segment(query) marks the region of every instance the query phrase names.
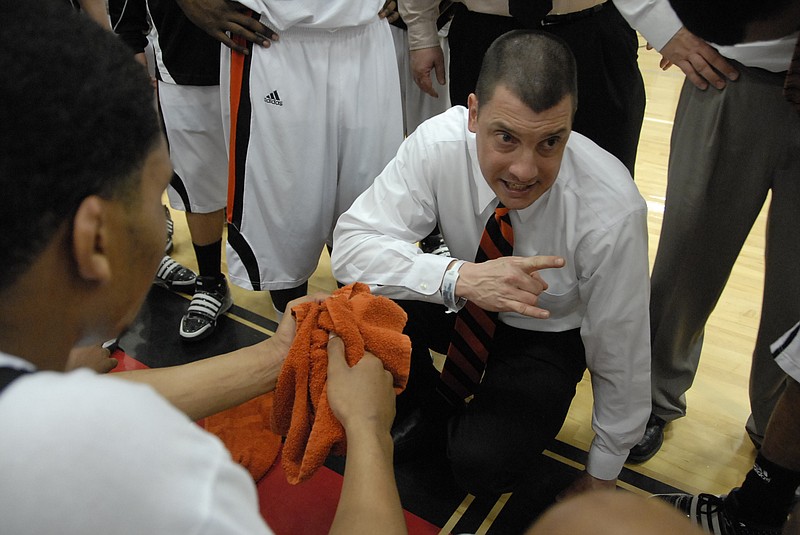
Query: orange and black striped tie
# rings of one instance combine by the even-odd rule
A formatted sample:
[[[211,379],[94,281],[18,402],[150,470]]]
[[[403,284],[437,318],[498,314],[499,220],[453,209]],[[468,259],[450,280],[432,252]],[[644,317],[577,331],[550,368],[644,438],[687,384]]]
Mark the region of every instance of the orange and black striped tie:
[[[487,311],[468,301],[458,313],[443,369],[439,388],[441,393],[454,405],[463,404],[464,400],[475,393],[484,373],[498,318],[498,313]],[[508,210],[500,203],[487,222],[475,258],[477,263],[513,254],[513,231]]]

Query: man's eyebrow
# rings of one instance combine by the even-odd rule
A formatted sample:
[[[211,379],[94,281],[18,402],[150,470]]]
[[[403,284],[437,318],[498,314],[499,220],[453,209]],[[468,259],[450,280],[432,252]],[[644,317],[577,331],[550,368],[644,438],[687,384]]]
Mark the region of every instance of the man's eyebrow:
[[[522,137],[517,130],[516,130],[507,123],[501,119],[497,119],[492,123],[490,125],[492,129],[505,131],[516,138],[520,138]],[[542,140],[558,136],[562,137],[571,130],[565,127],[562,127],[552,131],[544,133],[541,137]]]
[[[495,130],[502,130],[507,132],[511,134],[516,134],[515,130],[507,123],[503,119],[497,118],[490,123],[490,127]]]
[[[561,128],[559,129],[544,135],[545,139],[557,136],[562,136],[570,130],[566,128]]]

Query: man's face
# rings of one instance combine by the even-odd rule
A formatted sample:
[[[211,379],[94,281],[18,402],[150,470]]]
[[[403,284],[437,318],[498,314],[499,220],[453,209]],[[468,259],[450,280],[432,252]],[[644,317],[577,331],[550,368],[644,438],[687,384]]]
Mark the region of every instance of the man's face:
[[[130,325],[135,318],[151,286],[155,272],[164,252],[166,234],[165,217],[161,201],[163,192],[172,176],[172,168],[165,142],[161,140],[147,156],[142,169],[142,175],[137,192],[132,195],[133,199],[115,201],[119,206],[116,216],[115,228],[117,237],[112,260],[112,269],[115,300],[114,329],[117,333]]]
[[[476,134],[476,140],[479,164],[484,178],[502,203],[509,209],[518,210],[528,207],[546,192],[554,183],[559,171],[565,146],[571,130],[573,110],[572,97],[568,96],[551,108],[537,114],[504,86],[500,85],[495,90],[490,101],[479,105],[476,94],[469,95],[469,130]]]

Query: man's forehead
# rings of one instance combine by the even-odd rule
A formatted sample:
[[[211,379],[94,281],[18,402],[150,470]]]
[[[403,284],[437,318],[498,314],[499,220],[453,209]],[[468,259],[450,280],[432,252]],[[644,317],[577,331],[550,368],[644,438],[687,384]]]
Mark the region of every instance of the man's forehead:
[[[571,128],[572,111],[571,95],[567,95],[556,105],[548,109],[536,112],[514,96],[501,95],[491,100],[484,110],[484,119],[489,127],[507,130],[511,133],[543,135],[547,136],[566,133]],[[481,109],[480,105],[478,111],[480,116]]]

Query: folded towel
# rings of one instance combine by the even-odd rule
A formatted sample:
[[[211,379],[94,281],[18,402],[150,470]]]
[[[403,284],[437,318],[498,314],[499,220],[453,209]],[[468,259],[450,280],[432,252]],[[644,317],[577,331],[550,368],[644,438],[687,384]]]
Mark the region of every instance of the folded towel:
[[[233,460],[248,470],[256,483],[263,478],[274,463],[280,450],[282,437],[271,432],[269,422],[273,404],[273,393],[270,392],[237,406],[204,419],[203,426],[206,430],[218,436],[227,447]]]
[[[399,394],[405,387],[409,374],[411,347],[410,340],[402,332],[408,316],[395,302],[383,297],[373,296],[365,284],[355,283],[338,290],[322,303],[304,303],[291,309],[297,321],[296,335],[277,382],[272,417],[272,430],[286,437],[282,457],[282,465],[290,483],[295,484],[307,479],[323,464],[329,453],[342,455],[347,451],[344,430],[329,408],[326,392],[327,366],[327,345],[330,331],[336,333],[344,343],[347,363],[351,366],[356,364],[366,350],[376,355],[393,375],[395,391]]]

